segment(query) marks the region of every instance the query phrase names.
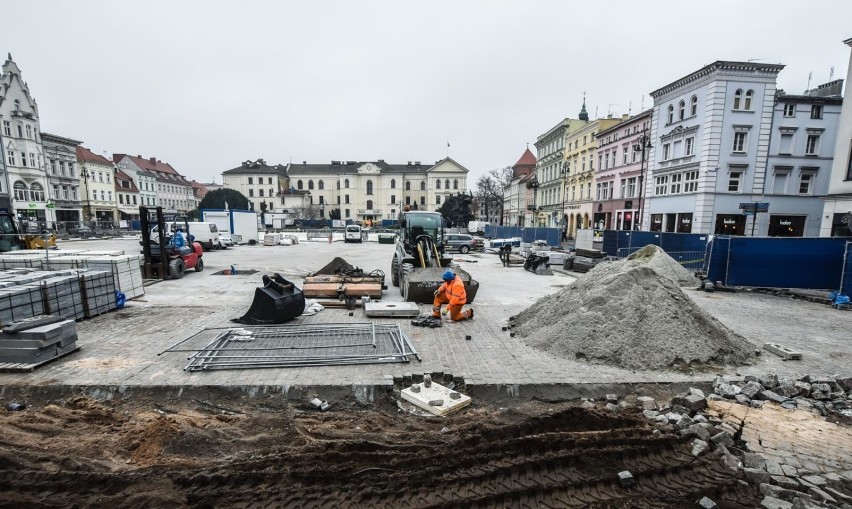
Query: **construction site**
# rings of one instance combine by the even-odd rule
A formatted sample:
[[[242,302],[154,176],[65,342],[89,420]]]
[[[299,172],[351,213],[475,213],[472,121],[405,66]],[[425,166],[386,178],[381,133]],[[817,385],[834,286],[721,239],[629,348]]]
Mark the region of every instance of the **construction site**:
[[[196,270],[175,275],[169,262],[158,266],[162,279],[144,273],[161,253],[140,252],[139,238],[57,241],[57,250],[3,253],[0,354],[0,431],[0,507],[522,507],[783,508],[852,507],[852,313],[785,292],[759,292],[747,287],[708,292],[695,275],[654,245],[621,260],[600,259],[584,273],[566,270],[567,263],[529,269],[494,250],[444,253],[438,229],[429,232],[431,217],[410,215],[393,243],[373,235],[354,245],[332,234],[321,238],[302,234],[211,252],[187,252]],[[466,290],[469,319],[432,318],[433,302],[449,269]],[[110,289],[122,293],[121,306],[104,297]]]

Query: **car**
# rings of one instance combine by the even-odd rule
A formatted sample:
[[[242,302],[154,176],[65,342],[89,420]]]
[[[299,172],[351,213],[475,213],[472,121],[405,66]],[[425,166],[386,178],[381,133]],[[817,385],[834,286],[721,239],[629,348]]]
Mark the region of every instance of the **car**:
[[[345,227],[344,238],[345,243],[353,242],[362,243],[362,230],[361,226],[357,225],[349,225]]]
[[[458,250],[460,253],[465,254],[473,250],[482,251],[484,245],[483,240],[468,234],[453,234],[451,233],[446,235],[446,248],[450,250]]]

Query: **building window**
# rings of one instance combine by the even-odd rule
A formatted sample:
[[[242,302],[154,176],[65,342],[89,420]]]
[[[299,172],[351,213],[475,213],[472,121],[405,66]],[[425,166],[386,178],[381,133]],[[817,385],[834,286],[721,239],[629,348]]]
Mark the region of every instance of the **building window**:
[[[366,185],[366,194],[368,195],[372,195],[373,193],[373,184],[371,180],[367,180]],[[369,207],[367,208],[372,208],[370,207]]]
[[[663,143],[663,160],[669,160],[671,157],[671,146],[669,143],[665,143],[664,145]]]
[[[740,192],[740,185],[742,177],[743,171],[732,171],[729,175],[728,192]]]
[[[391,189],[395,189],[396,187],[396,181],[395,179],[391,179],[390,182],[390,187]]]
[[[425,196],[421,196],[420,199],[420,205],[425,205]]]
[[[405,205],[410,205],[411,203],[410,196],[406,196],[405,199]]]
[[[11,126],[10,121],[3,121],[3,131],[5,136],[10,136],[11,138]]]
[[[350,202],[350,195],[348,194],[347,193],[344,197],[344,202],[345,204],[349,204]]]
[[[622,161],[622,165],[626,165],[628,162],[628,151],[629,153],[628,147],[623,147],[623,154]]]
[[[324,190],[324,181],[320,180],[318,182],[318,190]],[[270,184],[272,183],[270,177]]]
[[[248,177],[248,185],[253,185],[253,177]]]
[[[684,193],[696,192],[698,185],[698,178],[699,172],[696,170],[684,172],[683,185],[683,189]]]
[[[19,138],[23,138],[23,134],[22,125],[18,124],[17,127],[18,136]]]
[[[372,211],[373,207],[373,201],[371,200],[367,200],[366,202],[366,206],[367,210]]]
[[[261,187],[258,192],[259,192],[259,197],[264,197],[264,191]]]
[[[339,180],[336,183],[336,189],[339,191],[341,188],[341,184]]]
[[[784,106],[783,112],[783,116],[787,118],[791,118],[795,117],[795,104],[789,103],[785,103]]]
[[[454,190],[458,190],[459,188],[459,182],[458,180],[454,180],[453,183],[453,188]]]
[[[32,138],[32,129],[30,125],[26,125],[26,132],[27,138]]]
[[[25,152],[21,152],[22,163],[22,167],[27,167],[27,161],[26,154]]]
[[[441,203],[441,197],[440,195],[436,195],[436,202],[434,203],[439,204]]]
[[[792,153],[793,139],[793,133],[782,133],[780,137],[779,154],[789,155]]]
[[[39,202],[45,201],[45,197],[43,187],[38,183],[33,183],[30,188],[30,192],[31,200]]]
[[[304,186],[303,187],[303,182],[302,180],[298,180],[297,183],[297,188],[298,190],[302,190]]]
[[[821,105],[812,105],[811,110],[811,119],[821,119],[822,117],[823,106]]]
[[[16,165],[15,159],[15,155],[14,151],[10,150],[7,151],[8,159],[8,164],[11,165]]]
[[[744,107],[743,109],[748,111],[752,110],[752,102],[754,94],[754,90],[748,90],[745,96]]]
[[[800,176],[799,187],[799,195],[808,195],[812,194],[812,185],[814,174],[813,172],[802,172]]]
[[[671,175],[670,194],[679,194],[681,191],[682,173]]]
[[[407,181],[405,184],[405,189],[406,191],[410,191],[411,189],[411,185],[410,181]]]
[[[606,162],[605,164],[603,158],[603,154],[599,155],[599,168],[603,169],[608,169],[609,157],[608,152],[607,155]],[[606,168],[604,166],[606,163]]]
[[[445,189],[448,190],[450,189],[450,183],[449,179],[446,179],[445,182]]]
[[[690,137],[685,139],[685,156],[692,156],[694,153],[694,138]]]
[[[657,176],[655,180],[655,193],[658,197],[666,194],[668,189],[668,176]]]
[[[815,156],[819,154],[820,135],[819,134],[808,134],[807,138],[806,149],[805,154]]]
[[[789,176],[789,171],[777,171],[774,173],[774,177],[772,190],[774,194],[787,194],[787,184]]]
[[[733,149],[732,149],[734,153],[745,153],[747,132],[735,132],[733,142]]]
[[[686,110],[685,103],[682,99],[679,103],[679,120],[683,120],[685,117],[685,112]]]
[[[439,190],[441,189],[441,183],[440,179],[437,179],[436,181],[435,188]]]
[[[690,103],[690,112],[691,116],[695,116],[697,115],[697,111],[698,101],[697,96],[692,96]]]
[[[668,108],[668,124],[669,124],[673,123],[674,119],[674,109],[673,105],[669,105]]]
[[[742,102],[742,99],[743,93],[742,89],[737,89],[734,95],[734,100],[733,109],[735,110],[739,110]]]
[[[396,204],[396,197],[395,195],[391,195],[390,198],[390,204]]]
[[[13,186],[14,192],[14,198],[17,200],[28,201],[28,192],[25,184],[21,181],[17,181]]]
[[[314,183],[312,179],[308,181],[308,188],[309,190],[313,190],[314,188]]]
[[[349,179],[345,179],[344,182],[344,188],[348,189],[350,187],[350,183]]]

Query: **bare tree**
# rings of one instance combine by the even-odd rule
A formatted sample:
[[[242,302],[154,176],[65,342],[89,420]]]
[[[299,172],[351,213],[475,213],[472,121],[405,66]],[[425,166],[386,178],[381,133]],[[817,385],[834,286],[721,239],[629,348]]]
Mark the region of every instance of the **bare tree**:
[[[511,167],[490,170],[486,175],[479,178],[476,185],[476,200],[478,209],[482,211],[482,216],[489,218],[496,217],[502,226],[503,220],[503,211],[505,194],[511,182],[512,176],[512,171]]]

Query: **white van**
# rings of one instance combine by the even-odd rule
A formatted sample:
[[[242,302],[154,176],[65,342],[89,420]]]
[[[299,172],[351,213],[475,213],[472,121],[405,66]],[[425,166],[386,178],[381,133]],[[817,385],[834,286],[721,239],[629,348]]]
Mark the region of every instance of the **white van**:
[[[361,226],[357,225],[349,225],[345,227],[344,238],[344,242],[347,243],[351,242],[355,242],[362,243],[362,231]]]
[[[188,222],[189,232],[194,238],[194,241],[198,242],[202,245],[203,249],[209,251],[213,249],[218,249],[222,247],[222,243],[220,239],[218,229],[216,224],[211,222]]]

